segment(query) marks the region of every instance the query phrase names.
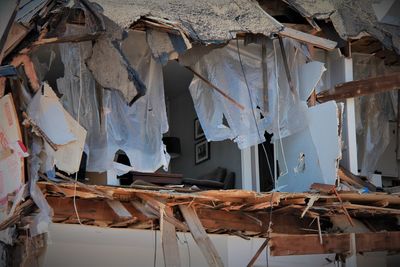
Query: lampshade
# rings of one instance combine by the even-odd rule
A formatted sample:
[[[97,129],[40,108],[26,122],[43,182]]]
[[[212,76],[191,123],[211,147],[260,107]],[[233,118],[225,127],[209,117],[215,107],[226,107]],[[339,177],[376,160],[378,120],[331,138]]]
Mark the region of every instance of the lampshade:
[[[166,145],[166,149],[169,154],[170,154],[172,160],[173,159],[179,157],[181,153],[181,150],[180,139],[176,137],[163,137],[162,142]]]

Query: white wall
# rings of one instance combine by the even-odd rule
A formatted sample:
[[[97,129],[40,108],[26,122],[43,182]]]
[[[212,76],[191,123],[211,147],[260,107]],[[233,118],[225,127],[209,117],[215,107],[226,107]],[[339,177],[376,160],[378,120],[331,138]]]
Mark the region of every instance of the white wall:
[[[48,245],[45,254],[38,261],[40,266],[53,267],[76,266],[117,267],[121,266],[140,267],[153,267],[155,247],[155,231],[148,230],[105,228],[90,226],[59,224],[51,224],[49,228]],[[236,236],[222,235],[209,235],[224,263],[225,267],[241,267],[246,266],[264,241],[264,239],[256,238],[246,240]],[[330,254],[318,255],[274,257],[269,256],[269,267],[294,266],[298,267],[335,266],[333,263],[329,263],[326,259],[334,260],[334,255]],[[206,261],[189,233],[178,233],[178,243],[181,262],[181,266],[202,267],[207,266]],[[157,256],[156,267],[164,267],[163,257],[159,231],[157,231]],[[255,263],[255,267],[267,266],[265,250]],[[188,247],[183,241],[188,240]],[[190,253],[190,265],[189,262],[189,251]]]
[[[192,74],[187,70],[180,66],[175,62],[168,64],[164,69],[164,84],[165,90],[168,100],[168,117],[170,126],[169,136],[179,137],[181,144],[181,156],[171,160],[170,166],[172,172],[181,173],[186,177],[191,178],[196,178],[211,171],[220,166],[226,168],[230,171],[235,172],[236,178],[236,187],[241,188],[241,154],[236,144],[229,140],[218,142],[211,142],[210,147],[210,159],[195,166],[195,155],[194,150],[196,141],[194,139],[194,121],[197,116],[194,107],[193,102],[188,87],[192,78]]]

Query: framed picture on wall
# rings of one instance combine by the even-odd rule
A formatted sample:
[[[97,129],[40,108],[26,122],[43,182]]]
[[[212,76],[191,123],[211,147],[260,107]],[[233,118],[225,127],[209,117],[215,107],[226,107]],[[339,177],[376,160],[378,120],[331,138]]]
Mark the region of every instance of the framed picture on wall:
[[[204,137],[205,135],[198,118],[197,117],[194,121],[194,139],[197,140],[198,140]]]
[[[195,146],[195,163],[196,165],[201,163],[205,161],[210,159],[210,143],[205,139],[201,141],[196,143]]]

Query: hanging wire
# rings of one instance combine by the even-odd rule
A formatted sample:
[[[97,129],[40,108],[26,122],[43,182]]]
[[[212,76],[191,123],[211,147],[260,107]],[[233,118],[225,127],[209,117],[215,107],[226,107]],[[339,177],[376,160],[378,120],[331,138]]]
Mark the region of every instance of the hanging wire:
[[[81,45],[79,42],[79,62],[80,66],[79,75],[80,80],[78,106],[77,122],[79,125],[80,120],[80,116],[81,102],[83,88],[82,83],[82,68],[81,49]],[[78,211],[76,203],[76,193],[78,176],[78,172],[76,172],[75,175],[74,191],[73,198],[73,204],[76,216],[78,221],[81,226],[82,224]]]
[[[238,57],[246,87],[248,92],[250,103],[251,104],[252,116],[253,117],[259,138],[261,140],[263,139],[261,135],[260,131],[255,114],[253,107],[253,101],[252,97],[248,83],[247,77],[245,73],[244,66],[242,60],[240,51],[238,38],[236,38],[236,42]],[[268,168],[270,175],[270,177],[274,179],[274,176],[271,168],[269,159],[268,154],[265,148],[264,143],[261,143],[262,148],[267,162]],[[275,187],[275,183],[273,183],[273,188]],[[230,33],[232,37],[233,39],[232,33]]]
[[[279,93],[280,90],[278,80],[278,72],[277,55],[276,51],[275,42],[273,42],[274,53],[275,73],[275,79],[277,91],[277,100],[278,98],[277,105],[277,112],[278,128],[277,126],[278,133],[278,137],[280,144],[281,151],[285,167],[285,171],[279,175],[281,176],[286,175],[288,172],[288,168],[282,140],[280,128],[280,116]]]
[[[253,102],[250,90],[245,72],[243,63],[241,57],[238,38],[236,38],[236,44],[237,48],[238,56],[246,86],[248,92],[252,110],[252,113],[257,130],[260,140],[262,139],[255,114],[254,113],[253,106]],[[270,205],[269,218],[269,223],[267,233],[267,239],[269,239],[269,235],[271,231],[272,223],[272,217],[273,193],[271,193]],[[274,181],[272,185],[274,189],[275,187],[275,178],[273,173],[272,172],[269,160],[268,154],[265,148],[264,143],[261,143],[265,156],[267,160],[268,167],[270,174],[270,176]],[[269,266],[269,258],[268,254],[269,248],[269,241],[266,248],[266,255],[267,267]]]
[[[153,266],[156,267],[157,257],[157,231],[155,226],[153,224],[154,234],[154,251],[153,262]]]

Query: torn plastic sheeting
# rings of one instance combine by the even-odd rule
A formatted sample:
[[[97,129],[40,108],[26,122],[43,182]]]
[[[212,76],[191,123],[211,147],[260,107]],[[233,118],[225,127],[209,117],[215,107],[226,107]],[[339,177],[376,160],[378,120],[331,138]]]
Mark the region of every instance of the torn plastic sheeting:
[[[263,133],[266,128],[267,120],[264,110],[263,82],[262,77],[261,46],[253,44],[244,46],[243,41],[239,41],[239,51],[241,55],[242,62],[249,87],[248,92],[240,62],[236,42],[232,42],[223,48],[215,49],[201,58],[192,68],[199,73],[245,108],[243,111],[239,109],[197,77],[194,77],[189,87],[199,119],[206,136],[209,141],[218,141],[226,139],[233,139],[238,145],[242,149],[264,141]],[[228,125],[224,125],[223,120],[225,116]],[[256,118],[257,126],[256,125],[252,112]],[[258,126],[260,133],[256,131]],[[251,100],[249,94],[249,90],[251,95]],[[264,118],[260,118],[262,114]]]
[[[278,186],[282,186],[287,185],[284,191],[293,192],[300,192],[307,191],[312,183],[317,183],[334,184],[336,179],[337,173],[338,161],[341,157],[341,140],[338,134],[338,107],[334,101],[330,101],[307,109],[307,119],[304,123],[308,126],[304,130],[282,139],[282,146],[278,141],[278,160],[280,168],[283,172],[278,179]],[[299,157],[302,153],[303,157]]]
[[[43,89],[37,92],[29,104],[27,111],[30,117],[34,119],[42,130],[48,135],[53,132],[53,128],[59,128],[64,130],[65,132],[58,133],[58,136],[56,140],[71,140],[65,144],[58,144],[56,152],[46,142],[44,145],[47,163],[45,167],[46,171],[53,169],[54,164],[60,169],[68,173],[76,173],[79,169],[80,163],[86,136],[86,130],[75,121],[68,112],[64,110],[58,98],[48,84],[45,83]]]
[[[153,172],[162,166],[167,169],[169,157],[162,142],[162,134],[168,130],[168,124],[165,106],[162,73],[162,66],[153,59],[146,41],[145,33],[131,31],[121,46],[127,59],[138,71],[148,89],[147,94],[139,99],[130,108],[119,90],[104,90],[101,86],[97,86],[92,74],[81,61],[85,61],[91,54],[91,42],[59,44],[60,54],[65,70],[64,77],[57,80],[58,89],[62,96],[63,105],[77,119],[78,113],[80,93],[80,85],[83,88],[79,115],[81,125],[88,129],[87,146],[84,151],[88,154],[87,171],[102,172],[113,169],[113,163],[116,151],[123,150],[129,158],[131,164],[136,171],[146,172]],[[68,25],[67,31],[74,33],[82,31],[82,27],[74,25]]]
[[[356,117],[356,121],[358,152],[360,163],[361,175],[368,176],[375,172],[380,157],[384,153],[390,142],[390,137],[389,120],[397,120],[397,92],[386,92],[367,96],[363,96],[355,99]],[[384,60],[379,59],[373,55],[355,53],[352,55],[354,68],[354,80],[357,80],[386,74],[400,70],[399,66],[388,66],[384,64]]]
[[[100,164],[100,166],[93,166],[99,164],[96,160],[97,157],[106,151],[107,147],[106,130],[102,107],[103,103],[103,88],[96,83],[92,74],[84,63],[87,58],[92,54],[92,44],[89,40],[88,42],[59,44],[58,47],[61,60],[64,66],[64,76],[57,79],[57,86],[58,92],[62,95],[61,100],[64,107],[77,121],[79,116],[79,122],[87,131],[87,136],[84,150],[87,156],[87,170],[92,170],[98,168],[99,172],[106,170],[106,162]],[[76,25],[67,24],[66,34],[71,35],[81,33],[85,31],[84,27]]]
[[[41,167],[42,162],[39,156],[41,153],[43,148],[42,144],[43,140],[33,135],[33,139],[31,145],[30,169],[30,195],[37,207],[39,208],[39,212],[34,218],[30,225],[30,231],[32,236],[35,236],[44,233],[48,231],[48,225],[52,222],[53,212],[52,208],[50,207],[42,193],[36,183],[38,180],[38,173]]]
[[[218,141],[226,139],[233,139],[241,149],[266,141],[263,134],[265,130],[274,134],[274,138],[284,137],[301,130],[305,127],[302,122],[305,117],[305,104],[292,97],[289,87],[277,41],[268,40],[267,45],[267,69],[268,85],[263,84],[262,61],[262,45],[254,44],[244,45],[242,41],[238,41],[239,50],[236,41],[231,41],[226,47],[215,49],[201,57],[193,67],[197,73],[198,72],[244,107],[243,112],[233,105],[197,77],[194,78],[189,88],[193,99],[196,111],[208,141]],[[299,67],[305,63],[308,55],[304,47],[298,43],[284,38],[285,49],[288,54],[289,64],[295,88],[298,88],[299,80]],[[268,95],[268,108],[264,105],[266,95]],[[228,126],[223,123],[223,117],[227,118]],[[266,85],[269,94],[263,93]],[[245,77],[246,77],[249,87],[247,88]]]

